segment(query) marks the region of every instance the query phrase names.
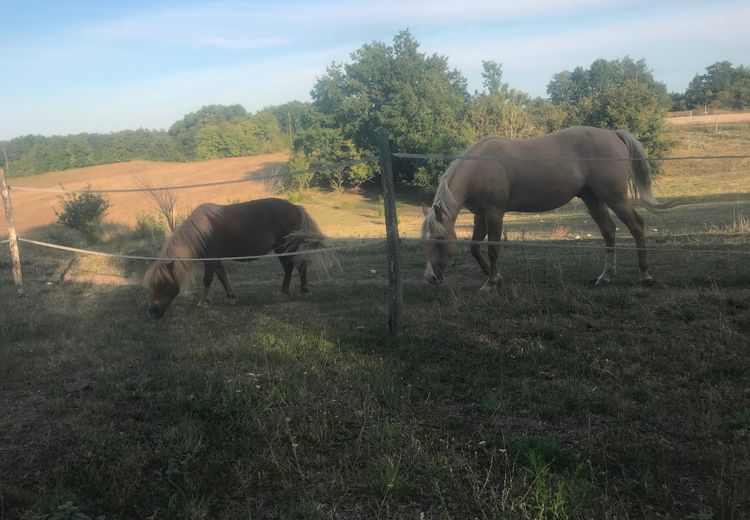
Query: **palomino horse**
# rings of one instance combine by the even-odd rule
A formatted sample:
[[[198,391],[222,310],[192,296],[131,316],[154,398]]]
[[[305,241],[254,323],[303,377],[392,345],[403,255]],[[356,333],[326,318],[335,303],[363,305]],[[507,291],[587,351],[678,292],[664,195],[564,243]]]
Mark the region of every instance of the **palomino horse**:
[[[487,160],[457,159],[451,164],[441,179],[431,208],[424,208],[425,217],[422,228],[423,247],[427,257],[426,280],[432,283],[442,282],[445,268],[456,251],[455,221],[462,207],[468,208],[474,215],[474,223],[471,252],[488,278],[481,291],[487,291],[496,286],[500,278],[496,265],[498,254],[498,244],[488,244],[489,261],[481,254],[479,243],[487,237],[489,242],[500,241],[504,214],[509,211],[540,212],[552,210],[565,204],[574,197],[581,197],[605,240],[606,254],[604,270],[597,280],[597,285],[610,282],[615,273],[615,226],[606,207],[610,207],[635,238],[641,283],[651,284],[654,280],[649,272],[645,248],[644,221],[634,209],[634,200],[639,197],[648,210],[668,209],[679,202],[659,203],[651,192],[650,168],[641,144],[630,133],[589,127],[573,127],[544,136],[520,140],[489,138],[478,142],[465,151],[468,156],[480,156]]]
[[[166,259],[156,261],[145,274],[144,281],[152,290],[149,313],[152,318],[161,318],[167,308],[188,280],[196,262],[182,259],[258,256],[274,251],[278,253],[297,252],[324,247],[324,238],[318,226],[303,208],[280,199],[269,198],[229,205],[202,204],[176,229],[164,248],[162,255]],[[211,305],[210,286],[216,273],[230,301],[237,301],[228,280],[221,260],[204,261],[203,292],[199,305]],[[288,295],[291,277],[295,266],[300,275],[302,293],[308,292],[307,273],[308,255],[278,256],[284,271],[284,276],[281,291]],[[316,261],[327,265],[333,258],[329,255],[315,254]]]

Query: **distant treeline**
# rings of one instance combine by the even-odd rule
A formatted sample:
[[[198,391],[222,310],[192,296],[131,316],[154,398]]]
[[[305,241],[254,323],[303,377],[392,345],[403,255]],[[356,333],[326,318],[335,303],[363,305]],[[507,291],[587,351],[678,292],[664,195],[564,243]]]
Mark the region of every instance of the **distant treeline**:
[[[588,68],[580,67],[555,74],[547,86],[548,98],[535,98],[504,83],[501,63],[483,60],[483,90],[470,92],[462,72],[448,67],[448,57],[419,53],[419,44],[409,31],[400,31],[390,44],[372,41],[351,53],[351,63],[331,65],[311,88],[312,102],[294,101],[250,114],[240,105],[204,107],[174,123],[168,131],[144,130],[48,137],[25,136],[0,144],[7,149],[10,176],[21,176],[47,171],[140,159],[159,161],[187,161],[251,155],[291,149],[289,189],[303,189],[312,185],[338,190],[357,186],[378,176],[377,164],[359,159],[377,154],[376,128],[386,127],[394,151],[431,154],[457,153],[486,136],[521,138],[544,134],[567,126],[580,125],[629,130],[641,141],[650,157],[664,156],[673,145],[663,123],[668,111],[702,107],[740,109],[750,106],[750,69],[723,61],[707,67],[704,75],[696,75],[685,94],[668,93],[665,83],[657,81],[643,59],[595,60]],[[444,161],[395,160],[393,169],[398,182],[433,187],[446,166]]]
[[[685,93],[672,93],[673,103],[672,110],[679,111],[705,107],[714,109],[737,110],[743,110],[750,107],[750,68],[741,65],[735,68],[729,61],[722,61],[706,67],[706,73],[696,75],[689,85]]]
[[[289,149],[289,136],[281,131],[278,120],[272,113],[265,111],[250,116],[241,105],[224,106],[214,105],[204,107],[173,124],[168,131],[143,129],[122,131],[105,134],[86,133],[73,135],[47,137],[32,135],[24,136],[0,143],[7,153],[9,176],[25,176],[53,170],[59,170],[135,160],[170,161],[188,161],[253,155]]]

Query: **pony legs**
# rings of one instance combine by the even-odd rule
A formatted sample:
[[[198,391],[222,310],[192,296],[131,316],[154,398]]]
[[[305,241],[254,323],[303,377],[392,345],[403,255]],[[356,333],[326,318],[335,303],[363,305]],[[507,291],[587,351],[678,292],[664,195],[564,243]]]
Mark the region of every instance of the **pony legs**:
[[[593,219],[599,228],[605,243],[606,253],[604,270],[596,281],[596,285],[602,285],[610,283],[616,272],[616,266],[615,237],[616,227],[606,207],[598,197],[591,190],[585,190],[580,195]]]
[[[225,269],[221,261],[204,262],[203,291],[203,295],[198,305],[201,306],[210,306],[212,302],[212,298],[210,288],[213,281],[214,274],[216,274],[225,291],[228,298],[233,304],[236,300],[236,296],[228,280]]]
[[[497,287],[500,277],[497,268],[497,261],[499,254],[499,246],[496,244],[488,244],[489,270],[487,283],[479,290],[486,293]],[[490,214],[486,216],[487,234],[488,242],[499,242],[501,236],[504,213],[498,214]]]
[[[485,216],[476,214],[474,217],[474,224],[472,238],[472,242],[480,242],[484,240],[487,235],[487,225]],[[489,265],[487,260],[481,251],[479,243],[472,243],[469,250],[478,263],[484,274],[489,276]]]
[[[609,205],[618,217],[628,228],[635,240],[640,274],[640,281],[645,284],[650,285],[654,283],[654,279],[649,272],[647,256],[645,249],[646,245],[645,243],[644,220],[635,210],[630,200],[626,200],[619,203]]]

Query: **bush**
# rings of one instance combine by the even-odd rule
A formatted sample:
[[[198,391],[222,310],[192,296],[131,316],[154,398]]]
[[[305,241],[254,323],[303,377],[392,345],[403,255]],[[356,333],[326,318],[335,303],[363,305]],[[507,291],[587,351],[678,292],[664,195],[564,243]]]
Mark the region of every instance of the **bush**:
[[[91,191],[89,187],[86,191],[64,195],[61,199],[61,203],[63,207],[63,211],[57,214],[58,218],[58,222],[70,228],[75,229],[83,233],[88,239],[95,239],[99,231],[102,220],[110,206],[109,200],[102,195]]]
[[[165,237],[168,230],[168,226],[165,218],[159,214],[145,212],[137,213],[136,220],[136,225],[134,235],[136,238],[145,239],[160,239]]]

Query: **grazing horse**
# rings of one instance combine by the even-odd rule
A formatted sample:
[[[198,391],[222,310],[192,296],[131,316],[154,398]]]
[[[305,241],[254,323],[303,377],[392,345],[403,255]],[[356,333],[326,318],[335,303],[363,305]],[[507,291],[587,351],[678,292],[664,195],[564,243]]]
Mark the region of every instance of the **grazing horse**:
[[[222,261],[214,258],[229,257],[260,256],[273,251],[277,253],[296,252],[323,248],[325,239],[318,226],[304,208],[280,199],[269,198],[228,205],[204,204],[197,207],[175,231],[164,247],[162,254],[165,260],[158,260],[145,272],[144,281],[152,291],[148,315],[154,318],[161,318],[167,308],[188,280],[196,262],[182,259],[206,258],[211,260],[204,261],[203,292],[199,305],[211,305],[210,286],[216,273],[228,297],[233,303],[237,299],[229,283]],[[302,293],[309,292],[307,281],[307,267],[311,255],[325,267],[333,260],[330,254],[279,256],[284,272],[281,291],[288,295],[291,277],[295,266],[300,275]]]
[[[456,250],[455,222],[462,206],[474,213],[474,223],[471,252],[488,278],[481,290],[485,292],[497,286],[500,279],[496,265],[499,249],[497,244],[488,244],[488,259],[481,254],[479,243],[487,237],[489,242],[500,241],[503,218],[506,212],[542,212],[556,209],[576,197],[581,198],[600,230],[605,242],[606,256],[604,270],[596,281],[598,285],[609,283],[615,273],[615,225],[607,210],[608,206],[626,226],[635,239],[641,283],[652,284],[654,280],[649,271],[645,248],[644,221],[634,208],[634,200],[639,198],[648,210],[654,211],[668,209],[680,202],[659,203],[652,194],[649,164],[641,144],[630,133],[589,127],[573,127],[543,136],[520,140],[489,138],[479,141],[466,151],[465,155],[481,159],[455,159],[441,178],[431,209],[425,208],[422,229],[423,248],[428,259],[424,277],[430,283],[442,282],[445,269]]]

